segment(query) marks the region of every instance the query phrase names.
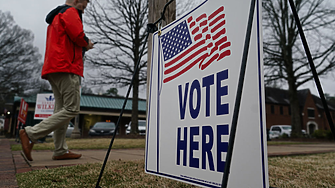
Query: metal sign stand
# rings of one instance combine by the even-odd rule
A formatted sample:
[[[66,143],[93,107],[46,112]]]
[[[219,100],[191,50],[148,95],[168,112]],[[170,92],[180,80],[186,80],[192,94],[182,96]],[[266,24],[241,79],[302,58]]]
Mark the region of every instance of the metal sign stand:
[[[135,75],[138,71],[138,69],[140,62],[141,59],[139,59],[135,67],[133,76],[127,92],[126,97],[121,110],[116,126],[115,130],[116,130],[118,129],[119,125],[121,119],[126,105],[128,100],[131,89],[132,88],[135,76]],[[160,23],[163,19],[164,21],[164,16],[166,9],[174,0],[170,0],[164,7],[162,14],[161,12],[161,17],[154,23],[149,23],[147,26],[147,34],[145,40],[145,41],[147,41],[150,33],[153,33],[157,31],[158,29],[156,26],[156,24]],[[117,131],[114,131],[113,137],[112,138],[107,152],[105,157],[104,161],[98,180],[96,184],[96,188],[102,188],[99,186],[105,167],[111,150],[116,134]],[[142,56],[146,46],[146,42],[143,44],[143,47],[140,53],[140,57]]]

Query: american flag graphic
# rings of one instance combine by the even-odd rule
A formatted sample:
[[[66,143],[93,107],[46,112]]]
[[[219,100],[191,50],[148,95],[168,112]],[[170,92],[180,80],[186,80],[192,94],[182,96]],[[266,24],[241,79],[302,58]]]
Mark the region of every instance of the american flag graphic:
[[[222,6],[208,16],[206,13],[202,14],[195,19],[191,16],[160,37],[160,42],[162,47],[164,63],[164,76],[163,83],[169,82],[177,78],[185,73],[199,63],[199,69],[204,70],[212,63],[231,55],[231,52],[229,48],[232,44],[227,40],[225,25],[226,23],[224,11],[224,7]]]

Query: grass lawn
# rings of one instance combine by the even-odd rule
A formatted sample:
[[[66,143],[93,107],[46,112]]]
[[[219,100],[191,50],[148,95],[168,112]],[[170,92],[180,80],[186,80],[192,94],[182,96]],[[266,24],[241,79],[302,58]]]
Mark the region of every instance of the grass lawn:
[[[34,171],[25,173],[17,174],[18,184],[20,188],[29,188],[33,187],[44,188],[54,187],[65,188],[94,188],[98,179],[102,165],[101,163],[95,163],[93,164],[89,164],[43,170]],[[187,184],[172,180],[144,173],[144,160],[137,161],[126,162],[122,161],[115,161],[107,163],[103,176],[100,183],[100,187],[127,188],[145,187],[160,188],[196,187]]]
[[[335,187],[335,153],[322,154],[305,156],[285,157],[277,157],[269,158],[269,176],[270,186],[281,188],[324,188]],[[42,188],[53,187],[72,188],[95,187],[101,168],[101,163],[89,164],[41,170],[18,174],[16,175],[18,182],[19,188],[26,188],[37,187]],[[118,161],[109,162],[106,166],[100,185],[102,187],[128,188],[139,187],[164,187],[168,188],[189,187],[197,187],[169,179],[144,173],[144,160],[130,162]]]
[[[299,156],[281,157],[274,157],[268,158],[269,164],[269,178],[270,186],[281,188],[290,188],[295,187],[300,188],[322,188],[335,187],[335,153]],[[42,187],[82,188],[87,187],[95,187],[96,182],[100,173],[102,162],[100,163],[88,164],[50,169],[46,169],[17,174],[19,188]],[[144,159],[137,161],[114,161],[107,163],[100,185],[102,187],[130,188],[137,187],[164,187],[168,188],[189,187],[197,187],[191,185],[168,179],[144,173]],[[70,148],[75,149],[105,149],[109,147],[110,138],[97,139],[68,139],[67,142]],[[114,142],[113,148],[144,148],[145,143],[145,139],[130,139],[116,138]],[[39,144],[35,144],[34,149],[53,149],[52,139],[48,139],[47,143]],[[21,149],[20,145],[13,145],[12,149],[17,150]],[[297,144],[296,141],[291,144]]]
[[[273,157],[269,158],[269,177],[270,185],[274,187],[283,188],[325,188],[335,187],[335,153],[326,153],[328,154],[307,155],[303,156],[283,157]]]

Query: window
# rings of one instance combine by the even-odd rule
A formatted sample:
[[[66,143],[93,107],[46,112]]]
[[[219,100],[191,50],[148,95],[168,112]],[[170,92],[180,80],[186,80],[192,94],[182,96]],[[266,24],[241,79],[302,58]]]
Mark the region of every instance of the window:
[[[274,127],[273,126],[272,131],[276,131],[281,132],[281,131],[280,127]]]
[[[315,110],[313,108],[309,108],[307,109],[308,111],[308,118],[315,118]]]
[[[283,115],[283,106],[280,106],[280,115]]]
[[[291,115],[291,107],[289,107],[288,111],[289,109],[289,115]]]
[[[274,114],[274,105],[271,105],[271,114]]]

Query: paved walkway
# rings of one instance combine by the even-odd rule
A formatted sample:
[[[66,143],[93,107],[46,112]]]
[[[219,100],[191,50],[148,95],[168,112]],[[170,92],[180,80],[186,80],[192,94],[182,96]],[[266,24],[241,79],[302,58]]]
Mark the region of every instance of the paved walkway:
[[[268,156],[270,157],[281,156],[298,155],[302,155],[315,154],[322,153],[335,152],[335,142],[333,143],[324,143],[306,144],[286,145],[271,145],[267,147],[268,151]]]
[[[74,160],[52,160],[52,151],[37,151],[33,150],[32,155],[34,161],[26,161],[21,151],[11,151],[10,144],[14,144],[14,142],[0,136],[0,188],[18,188],[15,174],[41,169],[55,168],[64,166],[68,166],[87,163],[103,162],[107,151],[105,150],[72,150],[73,152],[77,152],[83,155],[80,159]],[[313,144],[282,145],[272,145],[268,146],[268,157],[278,156],[297,155],[302,155],[320,153],[335,152],[335,143],[317,143]],[[117,150],[112,150],[109,157],[109,160],[125,160],[123,161],[144,159],[144,149],[119,149]]]
[[[9,140],[5,139],[0,139],[0,187],[3,188],[11,188],[18,187],[17,184],[15,174],[16,173],[12,153],[10,148],[10,144]]]

